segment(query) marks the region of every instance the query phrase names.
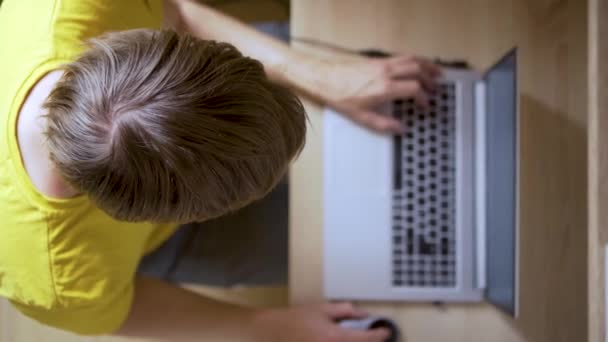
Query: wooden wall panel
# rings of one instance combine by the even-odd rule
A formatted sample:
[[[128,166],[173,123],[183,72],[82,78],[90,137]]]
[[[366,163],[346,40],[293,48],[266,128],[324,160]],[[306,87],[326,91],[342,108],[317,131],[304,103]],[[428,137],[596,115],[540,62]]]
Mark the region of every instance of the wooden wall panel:
[[[591,0],[589,6],[589,80],[588,84],[589,114],[589,266],[589,342],[599,342],[606,341],[605,282],[605,271],[604,249],[608,241],[608,176],[608,122],[608,66],[606,62],[608,58],[608,0]]]

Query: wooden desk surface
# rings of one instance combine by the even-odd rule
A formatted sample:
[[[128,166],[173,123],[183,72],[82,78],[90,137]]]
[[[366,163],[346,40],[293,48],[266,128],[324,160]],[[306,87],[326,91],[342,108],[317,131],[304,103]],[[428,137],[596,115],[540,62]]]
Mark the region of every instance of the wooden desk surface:
[[[587,269],[587,2],[582,0],[377,0],[292,0],[292,27],[294,36],[319,39],[354,48],[374,47],[446,58],[465,58],[479,69],[487,67],[512,46],[519,46],[520,128],[520,318],[514,321],[488,305],[450,305],[440,309],[431,305],[398,303],[386,304],[364,303],[365,308],[394,317],[399,321],[408,342],[515,342],[522,341],[571,342],[588,341]],[[290,289],[292,302],[321,301],[322,289],[322,127],[319,108],[307,103],[311,124],[307,146],[291,172],[291,185]]]

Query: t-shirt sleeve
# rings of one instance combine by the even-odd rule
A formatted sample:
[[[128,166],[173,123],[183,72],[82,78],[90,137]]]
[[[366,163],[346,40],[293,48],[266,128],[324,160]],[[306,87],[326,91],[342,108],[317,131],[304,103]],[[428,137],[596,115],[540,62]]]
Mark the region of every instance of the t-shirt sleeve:
[[[21,312],[25,315],[43,324],[48,325],[82,335],[100,335],[111,334],[120,328],[128,316],[132,302],[134,290],[132,283],[123,290],[115,293],[89,300],[86,302],[81,302],[76,305],[60,303],[50,308],[44,308],[26,305],[13,301],[12,304]]]

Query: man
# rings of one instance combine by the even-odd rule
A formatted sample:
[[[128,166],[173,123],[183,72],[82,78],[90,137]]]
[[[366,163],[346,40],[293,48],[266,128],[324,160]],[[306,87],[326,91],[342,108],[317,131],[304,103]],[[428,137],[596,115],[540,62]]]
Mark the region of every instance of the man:
[[[238,340],[281,341],[382,341],[387,331],[354,332],[342,330],[334,323],[338,319],[365,315],[348,304],[329,304],[283,309],[257,310],[238,307],[196,295],[171,284],[136,274],[140,259],[154,250],[176,231],[177,224],[207,220],[240,208],[266,195],[277,183],[304,143],[305,115],[300,102],[285,86],[339,110],[360,124],[381,132],[400,132],[404,129],[394,120],[374,112],[374,105],[398,97],[413,97],[422,106],[426,105],[426,91],[432,91],[439,69],[424,59],[410,57],[342,62],[318,59],[292,49],[192,0],[145,1],[45,0],[5,0],[0,9],[0,76],[0,118],[2,122],[0,157],[0,290],[21,312],[43,323],[81,334],[114,334],[184,341],[229,337]],[[158,31],[162,20],[171,30]]]

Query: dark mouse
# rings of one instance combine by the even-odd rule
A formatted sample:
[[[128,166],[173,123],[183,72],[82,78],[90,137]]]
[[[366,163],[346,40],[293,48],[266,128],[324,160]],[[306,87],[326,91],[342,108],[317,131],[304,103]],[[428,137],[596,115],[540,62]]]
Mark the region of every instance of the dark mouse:
[[[396,324],[391,320],[387,318],[378,316],[371,316],[361,319],[353,319],[343,320],[338,323],[342,328],[360,330],[369,330],[382,327],[386,328],[390,331],[390,335],[384,342],[395,342],[399,341],[400,335],[399,330]]]

